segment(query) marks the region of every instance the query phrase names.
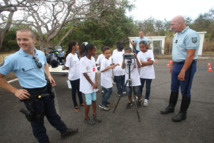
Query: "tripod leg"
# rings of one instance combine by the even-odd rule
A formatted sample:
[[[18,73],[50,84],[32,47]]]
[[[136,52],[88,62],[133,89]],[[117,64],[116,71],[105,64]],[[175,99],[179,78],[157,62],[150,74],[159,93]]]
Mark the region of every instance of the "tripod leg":
[[[113,111],[114,114],[117,107],[121,97],[121,95],[118,100],[116,105],[115,106],[114,110]]]
[[[122,95],[121,95],[118,100],[116,105],[115,106],[114,110],[113,111],[114,114],[119,103],[120,99]],[[123,87],[124,89],[129,81],[127,79],[125,86]]]
[[[141,121],[138,110],[136,100],[136,96],[133,94],[132,93],[133,96],[135,107],[137,114],[139,123],[140,121],[141,123]]]

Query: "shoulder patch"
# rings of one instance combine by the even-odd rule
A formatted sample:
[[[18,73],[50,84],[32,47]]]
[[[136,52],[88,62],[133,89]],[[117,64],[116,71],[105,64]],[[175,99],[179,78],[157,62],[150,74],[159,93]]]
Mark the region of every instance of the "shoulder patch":
[[[0,66],[1,68],[4,64],[4,60],[1,64],[0,62]]]
[[[192,41],[193,43],[197,43],[197,37],[192,37]]]

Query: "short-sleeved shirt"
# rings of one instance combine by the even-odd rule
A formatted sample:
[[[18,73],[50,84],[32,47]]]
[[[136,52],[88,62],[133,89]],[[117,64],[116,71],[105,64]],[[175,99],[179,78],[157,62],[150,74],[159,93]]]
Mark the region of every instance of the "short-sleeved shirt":
[[[150,65],[142,67],[140,69],[140,78],[147,79],[155,79],[155,76],[154,65]],[[154,63],[154,55],[152,51],[151,50],[147,50],[147,52],[143,53],[145,52],[140,51],[137,55],[138,59],[139,59],[140,63],[143,62],[147,62],[150,58]]]
[[[131,86],[139,86],[141,85],[140,78],[138,70],[138,67],[136,59],[132,59],[132,62],[130,66],[130,71],[131,69],[130,73],[131,75],[130,74],[132,82]],[[125,59],[125,84],[128,79],[129,77],[129,68],[128,64],[127,64],[129,60]],[[127,84],[126,86],[128,86]]]
[[[142,41],[146,41],[147,43],[148,44],[149,44],[149,40],[144,36],[143,38],[137,37],[134,41],[136,45],[136,50],[140,51],[140,48],[139,43]]]
[[[70,52],[66,58],[66,61],[65,66],[70,68],[69,69],[68,79],[72,81],[75,80],[79,79],[80,78],[79,65],[80,61],[79,63],[79,59],[76,53],[74,55],[71,53]]]
[[[101,61],[106,57],[102,54],[100,54],[97,59],[96,64],[101,65]]]
[[[122,63],[123,59],[123,54],[125,53],[121,51],[119,52],[118,52],[112,55],[112,58],[113,64],[119,64],[119,66],[117,66],[113,69],[114,75],[115,76],[120,76],[125,75],[125,70],[121,68]]]
[[[118,51],[116,48],[115,50],[113,50],[112,56],[117,53],[120,52],[124,53],[124,48],[122,51]]]
[[[109,69],[109,70],[102,72],[101,73],[101,86],[105,88],[111,88],[113,86],[112,83],[112,69]],[[108,67],[111,66],[111,59],[108,59],[104,58],[101,62],[101,67],[100,71],[102,71]]]
[[[44,87],[47,83],[44,72],[44,65],[47,63],[46,58],[43,52],[35,48],[35,53],[34,57],[38,58],[39,62],[43,65],[42,66],[41,68],[38,68],[32,55],[30,55],[26,53],[21,49],[15,53],[5,58],[4,63],[0,68],[0,73],[4,75],[6,75],[10,73],[10,72],[14,72],[15,74],[18,78],[20,85],[24,88],[28,88],[32,89],[35,88],[39,88]]]
[[[94,57],[91,57],[91,59],[89,59],[85,56],[80,59],[80,91],[85,94],[89,94],[94,92],[96,90],[94,89],[93,88],[93,87],[85,77],[83,74],[86,73],[89,77],[93,83],[95,83],[95,79],[96,71],[97,71]]]
[[[199,34],[195,31],[191,29],[188,27],[186,27],[183,31],[175,34],[173,41],[172,58],[173,61],[176,62],[180,62],[185,61],[185,60],[187,56],[187,50],[190,49],[196,49],[194,60],[198,58],[198,53],[200,42],[200,38]]]

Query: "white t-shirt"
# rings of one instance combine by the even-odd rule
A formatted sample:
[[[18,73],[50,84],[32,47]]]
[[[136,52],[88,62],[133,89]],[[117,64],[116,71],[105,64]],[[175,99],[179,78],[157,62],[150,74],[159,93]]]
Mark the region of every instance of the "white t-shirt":
[[[141,85],[140,78],[138,70],[138,67],[136,59],[132,59],[132,62],[130,66],[130,74],[132,82],[131,86],[139,86]],[[128,79],[129,77],[129,68],[128,64],[127,64],[129,60],[125,59],[125,84]],[[128,85],[129,84],[125,85],[128,86]]]
[[[113,51],[112,56],[117,53],[120,52],[116,49],[114,50]],[[124,50],[122,50],[122,53],[124,53]]]
[[[140,68],[140,78],[149,79],[155,79],[155,76],[154,65],[148,65],[150,66],[145,66]],[[140,62],[145,62],[149,60],[147,59],[151,59],[154,63],[154,56],[152,51],[150,50],[148,50],[148,51],[144,53],[141,51],[137,54],[137,56]]]
[[[114,75],[115,76],[120,76],[125,75],[125,70],[121,68],[122,63],[123,59],[123,52],[121,51],[119,52],[118,52],[113,55],[112,54],[112,58],[113,64],[119,64],[119,66],[117,66],[113,69]]]
[[[93,83],[95,83],[95,77],[97,70],[95,63],[95,61],[94,57],[91,57],[91,59],[89,59],[85,56],[80,59],[80,91],[85,94],[87,94],[92,93],[96,91],[93,87],[88,81],[83,74],[83,73],[87,73],[87,74]]]
[[[101,61],[106,57],[102,54],[100,54],[97,59],[96,64],[101,65]]]
[[[105,88],[109,88],[113,87],[112,82],[112,69],[109,69],[109,70],[102,72],[101,73],[101,86]],[[111,65],[111,61],[110,57],[109,59],[104,58],[101,62],[101,67],[100,71],[102,71]]]
[[[65,66],[69,68],[69,70],[68,79],[74,81],[72,80],[76,80],[80,78],[79,65],[80,61],[79,63],[79,59],[76,53],[74,55],[70,53],[69,53],[67,57],[66,56],[66,61]]]

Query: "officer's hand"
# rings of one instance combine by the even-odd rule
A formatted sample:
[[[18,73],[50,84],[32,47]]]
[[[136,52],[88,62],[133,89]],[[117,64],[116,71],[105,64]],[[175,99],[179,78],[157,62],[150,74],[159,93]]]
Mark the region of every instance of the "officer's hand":
[[[185,80],[185,71],[181,70],[178,76],[178,80],[183,81]]]
[[[27,90],[23,89],[19,89],[15,92],[15,96],[21,100],[29,99],[30,94],[29,94]]]
[[[51,77],[48,78],[52,86],[55,86],[56,85],[54,79]]]
[[[172,65],[170,68],[170,73],[172,73],[173,67]]]

